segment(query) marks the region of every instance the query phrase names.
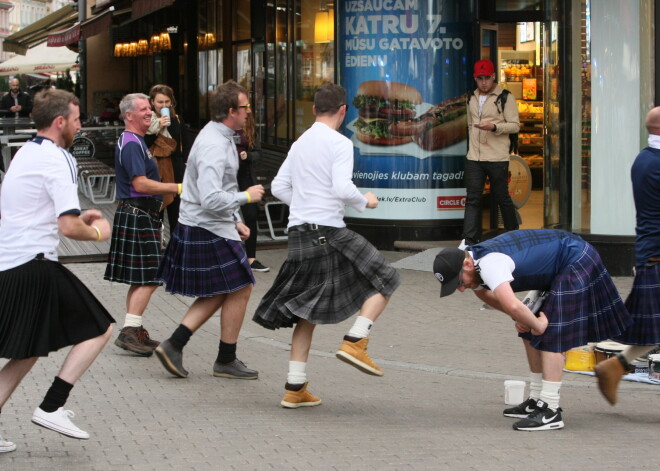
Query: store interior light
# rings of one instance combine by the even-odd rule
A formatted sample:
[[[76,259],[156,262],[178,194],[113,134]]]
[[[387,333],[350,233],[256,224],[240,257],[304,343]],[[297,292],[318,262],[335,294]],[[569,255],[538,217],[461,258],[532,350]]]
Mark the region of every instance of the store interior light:
[[[334,4],[329,4],[324,1],[321,4],[320,11],[316,13],[314,27],[314,43],[328,43],[334,40]]]

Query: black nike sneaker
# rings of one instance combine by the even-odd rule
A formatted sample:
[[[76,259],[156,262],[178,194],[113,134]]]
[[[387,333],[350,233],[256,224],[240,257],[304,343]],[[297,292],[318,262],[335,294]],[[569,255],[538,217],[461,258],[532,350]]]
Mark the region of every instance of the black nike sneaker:
[[[508,408],[503,411],[503,415],[506,417],[519,418],[527,418],[529,415],[537,410],[537,400],[529,398],[527,400],[516,406],[511,408]]]
[[[513,424],[513,429],[520,431],[531,431],[554,430],[563,428],[564,424],[561,413],[562,409],[553,410],[548,408],[548,404],[540,400],[537,403],[537,410],[525,418]]]

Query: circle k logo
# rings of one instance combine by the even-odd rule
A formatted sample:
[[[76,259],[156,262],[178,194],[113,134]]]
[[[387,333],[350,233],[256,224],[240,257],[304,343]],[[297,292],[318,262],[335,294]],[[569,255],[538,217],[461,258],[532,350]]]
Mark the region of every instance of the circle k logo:
[[[437,196],[437,210],[464,210],[466,203],[466,196]]]

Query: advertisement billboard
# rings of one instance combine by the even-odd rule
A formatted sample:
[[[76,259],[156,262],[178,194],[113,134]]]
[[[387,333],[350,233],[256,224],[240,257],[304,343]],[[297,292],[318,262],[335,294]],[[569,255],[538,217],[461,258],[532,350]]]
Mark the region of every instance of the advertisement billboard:
[[[380,198],[377,210],[360,213],[349,209],[346,214],[349,218],[395,221],[411,220],[428,221],[463,218],[465,193],[463,178],[464,159],[467,151],[466,128],[466,92],[474,88],[472,76],[472,31],[474,14],[470,3],[445,0],[349,0],[338,4],[338,51],[340,84],[347,89],[347,102],[350,106],[342,130],[355,144],[354,181],[363,192],[372,191]]]

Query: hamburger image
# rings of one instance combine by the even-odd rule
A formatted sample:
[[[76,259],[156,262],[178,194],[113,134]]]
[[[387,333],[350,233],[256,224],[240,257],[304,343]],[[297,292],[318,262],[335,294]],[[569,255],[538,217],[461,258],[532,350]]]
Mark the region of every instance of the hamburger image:
[[[422,97],[419,91],[413,87],[402,83],[372,80],[360,83],[352,103],[358,111],[358,119],[355,124],[356,136],[362,142],[373,145],[384,146],[398,145],[412,142],[413,136],[407,135],[395,135],[390,131],[391,125],[401,121],[409,121],[414,119],[416,115],[415,106],[422,103]]]

